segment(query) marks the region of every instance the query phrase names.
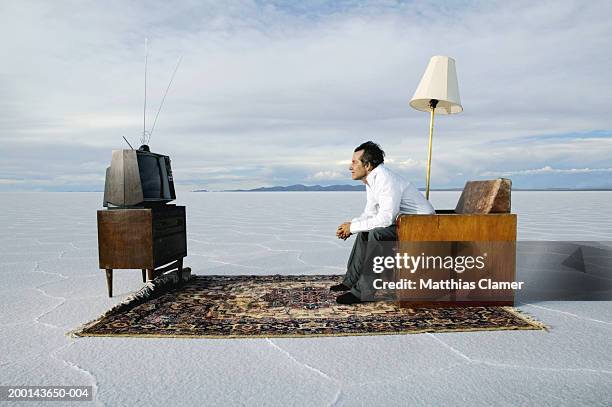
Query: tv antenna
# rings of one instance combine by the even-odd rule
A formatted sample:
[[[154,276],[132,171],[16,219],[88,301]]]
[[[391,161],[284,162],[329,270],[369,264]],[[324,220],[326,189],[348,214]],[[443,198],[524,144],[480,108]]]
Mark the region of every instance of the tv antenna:
[[[141,138],[141,144],[145,145],[149,143],[157,122],[160,113],[164,104],[166,97],[173,82],[174,78],[182,60],[182,56],[179,57],[167,87],[166,88],[161,102],[156,114],[151,130],[147,132],[146,125],[147,94],[147,78],[148,56],[148,38],[145,38],[145,50],[144,73],[144,96],[143,119],[143,130]]]
[[[125,136],[122,136],[123,138],[130,147],[133,151],[134,150],[133,146],[132,146]]]
[[[173,80],[182,60],[182,54],[178,59],[176,65],[169,82],[164,94],[158,110],[155,117],[154,122],[148,137],[147,143],[149,142],[154,130],[160,113],[167,95],[170,88],[172,84]]]
[[[145,50],[144,73],[144,97],[143,120],[143,133],[141,139],[141,144],[145,144],[147,136],[146,131],[146,118],[147,96],[147,75],[148,53],[148,38],[145,38]]]

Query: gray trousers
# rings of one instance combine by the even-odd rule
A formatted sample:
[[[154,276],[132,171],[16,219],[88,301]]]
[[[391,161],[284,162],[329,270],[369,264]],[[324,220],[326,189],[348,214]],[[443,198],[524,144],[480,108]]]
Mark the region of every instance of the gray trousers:
[[[383,245],[379,242],[397,240],[396,225],[392,225],[387,227],[376,228],[366,232],[358,232],[348,261],[346,274],[342,283],[351,288],[351,293],[363,301],[373,300],[374,289],[372,285],[374,277],[373,268],[373,257],[385,255]]]

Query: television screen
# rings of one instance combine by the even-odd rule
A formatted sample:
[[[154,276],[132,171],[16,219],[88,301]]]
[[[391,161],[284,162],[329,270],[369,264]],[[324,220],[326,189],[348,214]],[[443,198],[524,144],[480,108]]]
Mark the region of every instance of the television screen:
[[[164,158],[152,154],[140,153],[140,151],[137,155],[138,164],[144,199],[159,199],[166,198],[162,187],[165,177],[162,177],[161,163],[160,160]]]

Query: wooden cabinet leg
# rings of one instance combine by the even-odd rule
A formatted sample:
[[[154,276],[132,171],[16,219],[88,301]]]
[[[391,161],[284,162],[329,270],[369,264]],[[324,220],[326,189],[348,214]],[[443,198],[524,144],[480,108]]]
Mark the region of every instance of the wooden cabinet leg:
[[[142,269],[142,280],[144,284],[146,281],[146,269]]]
[[[153,280],[155,276],[154,269],[146,269],[147,277],[147,281],[149,281]]]
[[[108,296],[111,297],[112,297],[112,293],[113,277],[113,269],[106,269],[106,279],[108,292]]]

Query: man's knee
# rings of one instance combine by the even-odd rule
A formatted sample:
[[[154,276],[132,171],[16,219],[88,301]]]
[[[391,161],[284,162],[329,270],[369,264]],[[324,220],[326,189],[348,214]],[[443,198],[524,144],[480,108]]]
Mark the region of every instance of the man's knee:
[[[368,238],[369,241],[375,240],[376,241],[394,240],[396,238],[395,229],[395,225],[391,225],[393,226],[375,228],[369,231]]]
[[[357,239],[364,241],[367,241],[369,238],[369,233],[366,231],[361,231],[363,232],[358,232],[357,237]]]

